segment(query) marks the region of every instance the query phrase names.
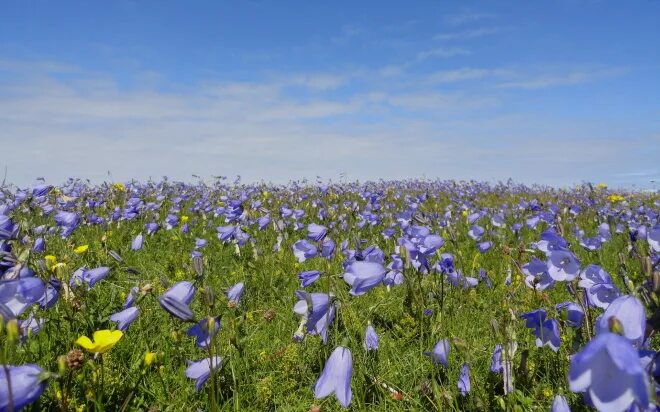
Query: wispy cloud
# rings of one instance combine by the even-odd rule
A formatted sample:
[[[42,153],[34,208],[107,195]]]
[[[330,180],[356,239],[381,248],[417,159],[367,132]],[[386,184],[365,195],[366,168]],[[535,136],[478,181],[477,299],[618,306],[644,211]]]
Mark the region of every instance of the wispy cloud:
[[[505,82],[498,85],[499,88],[518,89],[539,89],[558,86],[575,85],[622,75],[630,71],[626,68],[596,68],[592,69],[575,70],[560,74],[547,74],[535,76],[520,80]]]
[[[471,52],[465,48],[453,47],[447,48],[443,47],[436,48],[425,50],[418,53],[416,57],[417,61],[420,62],[426,60],[430,58],[449,58],[457,56],[469,55]]]
[[[446,15],[443,20],[446,23],[450,25],[456,26],[477,21],[488,19],[492,19],[496,17],[496,15],[492,13],[480,12],[468,11],[464,11],[459,13]]]
[[[439,33],[433,36],[433,39],[442,41],[451,40],[463,40],[477,38],[492,35],[499,33],[504,30],[502,27],[483,27],[479,28],[455,32],[451,32]]]
[[[434,72],[428,76],[428,81],[432,83],[451,83],[469,80],[483,79],[486,78],[508,76],[512,74],[512,71],[507,69],[493,69],[471,68],[461,68],[461,69],[441,71]]]
[[[107,170],[112,170],[114,180],[154,177],[166,174],[174,178],[189,178],[192,173],[206,176],[242,174],[248,180],[268,179],[278,182],[308,176],[338,177],[343,171],[352,179],[404,178],[420,176],[495,180],[513,177],[530,182],[565,184],[585,179],[595,179],[594,164],[617,165],[615,172],[626,172],[625,165],[632,164],[643,144],[629,145],[626,140],[605,135],[590,124],[578,129],[560,119],[533,121],[527,116],[494,119],[492,114],[507,106],[495,89],[479,88],[475,91],[449,92],[430,89],[426,78],[401,76],[407,83],[405,87],[382,74],[395,68],[327,73],[297,73],[238,82],[208,81],[184,87],[156,87],[149,84],[133,89],[122,87],[111,77],[74,68],[80,74],[73,77],[44,73],[10,84],[0,82],[0,147],[10,148],[11,156],[0,157],[0,167],[8,165],[10,181],[27,184],[37,175],[47,175],[51,181],[61,181],[70,175],[88,177],[96,181],[107,179]],[[466,68],[434,73],[438,83],[507,76],[501,69]],[[538,164],[562,164],[561,168],[539,169]],[[358,81],[360,88],[335,89]],[[551,146],[537,144],[542,139],[554,139]],[[584,161],[584,153],[589,153],[589,162]],[[571,136],[562,140],[555,136]],[[5,92],[11,85],[13,93]]]

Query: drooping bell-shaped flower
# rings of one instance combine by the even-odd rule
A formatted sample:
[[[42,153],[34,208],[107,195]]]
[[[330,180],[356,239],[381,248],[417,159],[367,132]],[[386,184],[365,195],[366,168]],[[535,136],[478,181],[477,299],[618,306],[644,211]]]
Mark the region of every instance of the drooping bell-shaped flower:
[[[214,356],[212,357],[206,358],[196,362],[188,362],[188,367],[185,372],[185,375],[189,378],[195,380],[195,387],[197,391],[199,391],[212,374],[222,367],[222,358],[219,356]]]
[[[637,351],[626,338],[610,332],[605,332],[598,335],[589,342],[585,346],[580,352],[571,357],[569,371],[569,386],[572,392],[586,392],[596,408],[601,411],[624,411],[634,403],[644,406],[649,405],[648,378],[647,372],[641,365]]]
[[[160,305],[169,313],[173,316],[184,321],[191,321],[194,316],[189,306],[195,294],[195,288],[191,281],[183,281],[177,283],[165,292],[159,299]]]
[[[373,326],[370,323],[366,328],[365,333],[364,346],[367,351],[377,350],[379,345],[379,339],[377,334]]]
[[[37,400],[46,388],[46,380],[42,378],[44,371],[39,366],[32,364],[27,364],[19,366],[5,365],[0,365],[0,411],[10,411],[10,406],[9,404],[11,392],[11,406],[13,411],[18,411]]]
[[[320,376],[316,383],[314,390],[315,398],[320,399],[328,396],[333,393],[341,405],[346,408],[350,405],[352,397],[351,384],[353,369],[353,364],[352,355],[349,349],[345,347],[339,346],[332,353],[328,359]]]
[[[425,352],[424,355],[429,356],[434,363],[444,365],[442,366],[448,367],[448,356],[450,351],[450,347],[448,339],[442,339],[437,343],[431,352]]]

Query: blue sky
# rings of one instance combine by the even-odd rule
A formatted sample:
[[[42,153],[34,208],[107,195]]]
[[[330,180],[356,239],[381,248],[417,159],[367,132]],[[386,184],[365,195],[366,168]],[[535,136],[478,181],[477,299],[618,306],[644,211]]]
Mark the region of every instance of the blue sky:
[[[523,182],[565,186],[585,181],[606,182],[613,186],[649,188],[652,180],[660,181],[660,0],[626,2],[565,0],[550,2],[410,2],[364,1],[360,2],[80,1],[2,1],[0,28],[0,167],[7,166],[7,180],[25,186],[41,175],[56,184],[73,175],[95,181],[157,178],[164,175],[191,181],[193,175],[240,175],[249,181],[324,177],[334,179],[454,178],[495,181],[510,178]]]

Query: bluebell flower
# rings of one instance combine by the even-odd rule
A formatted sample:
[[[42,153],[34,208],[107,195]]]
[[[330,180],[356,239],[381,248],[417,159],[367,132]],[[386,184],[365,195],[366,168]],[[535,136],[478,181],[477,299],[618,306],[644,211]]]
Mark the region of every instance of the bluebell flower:
[[[322,293],[310,293],[303,291],[296,291],[296,296],[300,299],[294,306],[294,312],[301,317],[309,334],[319,334],[325,344],[327,340],[327,329],[334,319],[335,311],[335,305],[331,303],[331,298],[328,294]]]
[[[47,289],[42,280],[36,277],[31,276],[27,277],[21,277],[16,279],[0,281],[0,303],[12,313],[14,317],[18,317],[30,306],[40,301]]]
[[[621,295],[621,293],[618,288],[614,285],[609,283],[601,283],[591,286],[587,291],[587,299],[588,303],[592,306],[598,307],[602,309],[606,309],[611,303]]]
[[[468,232],[468,236],[474,240],[477,241],[482,237],[485,232],[484,228],[478,225],[472,225]]]
[[[299,260],[297,261],[301,263],[308,259],[315,257],[317,254],[317,248],[315,245],[304,239],[294,242],[293,249],[294,256]]]
[[[324,239],[328,232],[328,228],[324,226],[312,223],[307,226],[308,234],[308,239],[318,242]]]
[[[371,324],[366,327],[365,331],[364,348],[368,351],[377,350],[379,345],[379,339],[377,334],[375,330]]]
[[[437,343],[431,352],[425,352],[424,355],[430,357],[434,363],[444,365],[442,366],[448,367],[448,359],[450,348],[449,342],[447,339],[443,339],[437,342]]]
[[[330,259],[332,256],[335,250],[335,244],[333,240],[329,238],[325,237],[320,244],[321,248],[320,254],[322,257]]]
[[[244,282],[239,282],[227,290],[226,294],[229,301],[229,306],[237,306],[239,303],[241,298],[244,291]]]
[[[143,236],[142,234],[138,234],[134,239],[132,242],[131,246],[131,250],[136,251],[141,250],[143,245]]]
[[[570,409],[567,401],[565,397],[561,395],[556,395],[553,401],[552,407],[550,412],[570,412]]]
[[[222,358],[219,356],[214,356],[212,357],[206,358],[196,362],[189,362],[185,374],[189,378],[195,380],[195,387],[197,391],[199,391],[212,374],[222,367]]]
[[[299,273],[298,275],[298,279],[299,279],[301,283],[301,287],[306,287],[312,284],[317,281],[320,277],[321,276],[321,272],[317,270],[312,270],[310,271],[304,271]]]
[[[582,324],[585,316],[584,312],[582,308],[579,304],[573,302],[567,301],[556,305],[556,309],[558,310],[566,309],[566,325],[573,327],[579,328]]]
[[[189,306],[195,294],[195,287],[190,281],[183,281],[176,284],[165,292],[159,299],[160,305],[169,313],[173,316],[184,321],[191,321],[194,316]]]
[[[53,307],[58,300],[60,295],[61,281],[55,277],[51,277],[46,286],[44,293],[44,295],[40,298],[39,303],[42,308],[47,309]]]
[[[571,357],[569,371],[569,386],[572,392],[586,392],[596,408],[601,411],[623,411],[634,403],[645,406],[649,404],[648,376],[641,364],[636,350],[626,338],[610,332],[605,332],[598,335],[584,346],[580,352]]]
[[[614,332],[612,329],[612,322],[618,322],[617,327],[622,328],[621,334],[628,339],[637,347],[641,347],[645,339],[646,323],[646,315],[644,307],[640,301],[634,296],[625,295],[619,297],[612,302],[601,316],[598,317],[595,323],[597,333]]]
[[[647,235],[647,241],[650,247],[650,249],[656,253],[660,253],[660,224],[657,224],[652,228],[648,230]]]
[[[493,242],[489,241],[484,241],[486,242],[481,242],[477,244],[478,249],[481,253],[485,253],[486,252],[493,246]]]
[[[132,287],[129,291],[126,298],[124,303],[123,306],[124,309],[128,308],[134,305],[136,296],[139,292],[139,288],[137,287]]]
[[[530,262],[522,266],[522,271],[526,276],[525,283],[528,287],[539,290],[544,290],[553,286],[555,280],[548,274],[548,267],[547,263],[533,257]]]
[[[502,346],[499,344],[497,344],[493,352],[491,359],[491,364],[490,368],[491,372],[497,373],[501,373],[502,372],[504,368],[502,362]]]
[[[461,368],[461,370],[457,386],[462,396],[466,396],[470,392],[471,388],[470,375],[469,376],[470,368],[467,363],[464,363]]]
[[[342,406],[346,408],[350,405],[352,397],[351,384],[353,369],[353,364],[352,355],[349,349],[345,347],[337,346],[328,359],[320,376],[316,383],[314,390],[315,398],[320,399],[334,393],[337,399]]]
[[[132,306],[125,309],[110,316],[109,319],[110,320],[118,323],[117,328],[118,330],[125,331],[137,318],[140,312],[139,308]]]
[[[187,330],[187,335],[196,337],[196,346],[203,348],[208,348],[213,338],[218,332],[220,328],[220,320],[216,317],[208,317],[201,320]]]
[[[35,239],[34,243],[32,247],[32,251],[39,253],[41,253],[45,251],[45,241],[43,237],[38,237],[40,238]]]
[[[5,365],[0,365],[0,411],[9,411],[9,388],[11,391],[12,407],[14,411],[18,411],[37,400],[42,394],[46,387],[46,380],[42,378],[44,371],[39,366],[32,364],[27,364],[19,366]],[[11,381],[11,388],[8,386]]]
[[[556,281],[571,281],[578,276],[580,268],[580,263],[573,253],[567,250],[557,250],[549,253],[548,266],[548,274]]]
[[[152,235],[159,229],[159,225],[156,223],[152,223],[154,222],[145,224],[145,230],[147,234],[148,235]]]
[[[110,267],[99,267],[92,269],[81,268],[75,271],[71,278],[69,282],[69,286],[73,288],[78,286],[86,282],[89,290],[99,281],[103,279],[109,275],[110,271]]]
[[[608,284],[612,284],[612,280],[609,274],[599,266],[594,264],[590,264],[585,267],[581,272],[579,276],[580,278],[578,285],[579,287],[587,289],[597,284],[607,283]]]
[[[533,329],[533,333],[536,337],[536,347],[549,346],[554,351],[556,352],[561,344],[559,328],[558,322],[554,319],[546,320],[547,312],[542,309],[538,309],[521,315],[519,316],[526,321],[526,327]]]
[[[383,265],[375,262],[357,261],[352,263],[351,263],[343,277],[344,281],[351,286],[349,293],[354,296],[361,296],[382,282],[385,275],[385,269]]]

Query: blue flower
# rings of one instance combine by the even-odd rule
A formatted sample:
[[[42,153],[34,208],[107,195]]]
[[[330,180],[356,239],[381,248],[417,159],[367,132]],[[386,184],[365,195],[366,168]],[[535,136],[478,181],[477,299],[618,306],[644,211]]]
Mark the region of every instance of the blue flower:
[[[137,307],[132,306],[125,309],[110,316],[109,320],[119,323],[118,324],[117,328],[122,331],[126,330],[130,324],[134,322],[140,312]]]
[[[450,347],[448,339],[441,339],[435,346],[431,352],[425,352],[424,355],[429,356],[435,364],[441,364],[446,367],[448,367],[448,356],[450,351]]]
[[[143,245],[143,236],[142,234],[138,234],[134,239],[132,242],[131,246],[131,250],[136,251],[141,249]]]
[[[195,380],[195,386],[197,391],[199,391],[212,374],[222,366],[222,358],[218,356],[209,357],[196,362],[189,362],[185,373],[188,378]]]
[[[201,320],[197,323],[188,329],[187,334],[189,336],[194,336],[196,339],[196,345],[202,348],[206,348],[210,345],[213,338],[216,335],[220,328],[220,320],[216,317],[217,318],[208,317]]]
[[[366,328],[365,333],[364,346],[367,351],[377,350],[379,345],[379,339],[377,334],[375,330],[370,323]]]
[[[462,366],[457,386],[462,396],[466,396],[470,392],[471,388],[470,375],[469,376],[470,366],[465,362]]]
[[[606,310],[595,322],[597,333],[600,333],[612,331],[612,322],[618,322],[617,327],[623,328],[622,332],[623,336],[630,340],[633,345],[640,347],[645,339],[646,323],[646,316],[644,307],[640,301],[634,296],[626,295],[619,297],[610,304]]]
[[[226,294],[229,301],[229,306],[234,307],[238,305],[244,291],[244,282],[239,282],[227,290]]]
[[[36,365],[32,364],[27,364],[19,366],[0,365],[0,411],[9,411],[10,389],[11,393],[12,405],[13,411],[19,411],[24,407],[36,401],[42,394],[46,386],[46,382],[42,377],[44,371]],[[11,381],[11,388],[8,386]]]
[[[293,252],[297,259],[299,263],[301,263],[308,259],[315,257],[317,254],[317,247],[306,240],[302,239],[294,243],[293,248]]]
[[[502,347],[499,343],[495,347],[494,351],[491,358],[491,364],[490,368],[491,372],[497,373],[501,373],[504,369],[502,362]]]
[[[582,324],[585,316],[584,312],[581,306],[573,302],[568,301],[556,305],[556,310],[566,309],[566,325],[573,327],[579,328]]]
[[[363,261],[355,261],[349,266],[346,273],[344,273],[343,278],[351,287],[349,294],[356,296],[364,295],[367,292],[382,282],[385,275],[385,269],[383,265],[379,263]]]
[[[610,332],[605,332],[598,335],[584,346],[582,351],[574,355],[570,360],[569,377],[569,386],[572,392],[586,392],[597,409],[601,411],[622,411],[631,406],[635,402],[644,407],[649,404],[648,379],[647,373],[641,365],[637,351],[626,338]]]
[[[328,228],[324,226],[313,223],[308,225],[307,229],[308,231],[308,239],[319,242],[324,239],[328,232]]]
[[[574,254],[566,250],[555,250],[549,254],[548,265],[548,274],[556,281],[571,281],[577,277],[580,269],[580,263],[577,259]]]
[[[184,321],[191,321],[194,316],[189,306],[195,294],[195,287],[190,281],[183,281],[177,283],[163,294],[159,299],[160,305],[170,314]]]
[[[318,280],[320,278],[321,272],[317,270],[312,270],[310,271],[305,271],[301,272],[298,274],[298,278],[301,282],[301,287],[306,287],[312,284]]]
[[[560,395],[556,395],[553,402],[550,412],[570,412],[570,409],[568,404],[566,398]]]
[[[352,355],[349,349],[339,345],[332,353],[328,359],[321,374],[318,379],[315,386],[314,391],[315,398],[320,399],[334,393],[338,401],[344,408],[348,407],[352,399],[351,382],[353,370],[353,366]]]
[[[31,276],[26,277],[21,277],[17,279],[0,281],[0,304],[4,305],[13,314],[12,318],[20,316],[28,307],[40,301],[46,291],[46,287],[41,279]]]

